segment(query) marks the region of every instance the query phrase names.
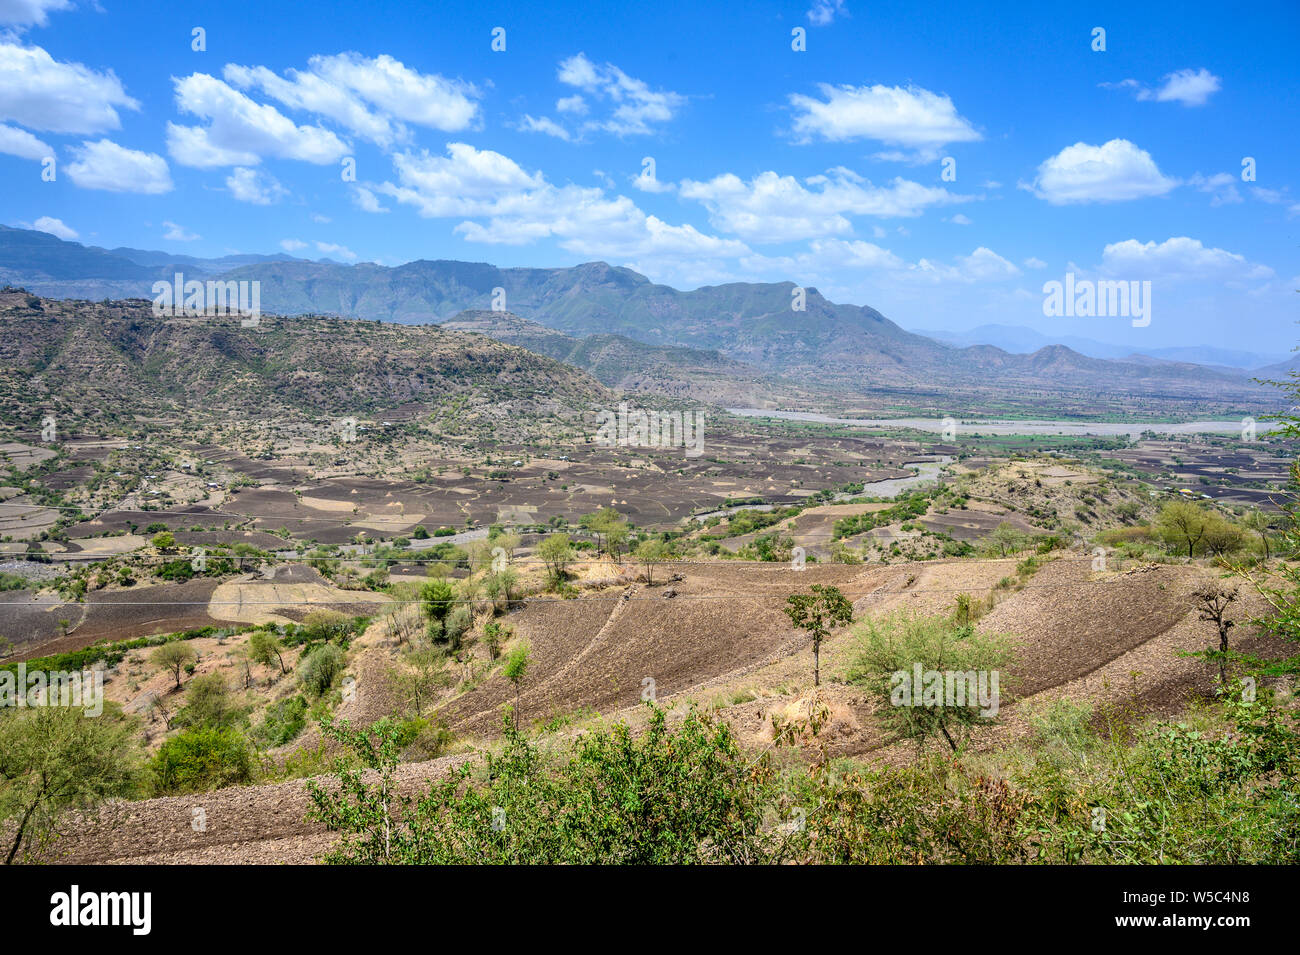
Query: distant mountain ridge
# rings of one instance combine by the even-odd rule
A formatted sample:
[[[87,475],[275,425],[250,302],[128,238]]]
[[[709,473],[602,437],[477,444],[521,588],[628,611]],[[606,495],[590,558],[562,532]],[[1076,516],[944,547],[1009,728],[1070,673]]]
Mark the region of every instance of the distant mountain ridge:
[[[1278,363],[1281,358],[1280,354],[1228,349],[1205,345],[1133,348],[1073,335],[1050,336],[1028,327],[993,324],[986,324],[964,331],[929,329],[913,329],[916,333],[962,347],[980,344],[991,345],[1012,353],[1029,353],[1052,344],[1060,344],[1089,357],[1106,359],[1139,360],[1144,357],[1177,362],[1186,362],[1228,369],[1257,370]]]
[[[597,261],[566,268],[511,268],[450,260],[418,260],[394,267],[365,263],[352,265],[272,258],[219,272],[221,279],[259,281],[262,310],[272,313],[334,315],[412,324],[438,323],[463,313],[501,309],[575,339],[607,334],[656,348],[715,352],[723,358],[790,381],[813,392],[871,396],[883,407],[975,408],[991,415],[1019,411],[1089,414],[1138,410],[1196,414],[1217,410],[1233,413],[1276,405],[1278,394],[1235,371],[1180,362],[1092,358],[1057,343],[1023,355],[988,345],[959,347],[905,330],[871,307],[832,303],[812,287],[803,290],[803,310],[794,311],[794,283],[732,283],[684,291],[656,283],[632,270]],[[150,296],[149,281],[136,276],[148,267],[116,254],[24,230],[0,231],[0,279],[52,297]],[[662,368],[670,353],[659,351],[655,360]],[[677,360],[698,364],[698,357],[682,354]]]

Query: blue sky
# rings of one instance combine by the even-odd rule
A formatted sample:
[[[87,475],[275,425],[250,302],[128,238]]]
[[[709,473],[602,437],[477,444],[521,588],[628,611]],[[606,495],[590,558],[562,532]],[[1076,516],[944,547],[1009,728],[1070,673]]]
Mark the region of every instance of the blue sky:
[[[594,12],[588,3],[124,3],[113,0],[0,0],[0,176],[6,184],[2,220],[97,245],[159,248],[194,255],[287,251],[303,257],[393,265],[423,257],[551,267],[601,259],[683,288],[729,281],[796,281],[839,301],[871,305],[906,327],[960,329],[997,322],[1145,347],[1199,344],[1284,353],[1296,343],[1300,280],[1297,73],[1300,7],[1293,4],[924,4],[813,0],[710,5],[647,3]],[[1079,278],[1151,281],[1152,323],[1138,328],[1124,318],[1045,318],[1043,284],[1072,272]],[[55,181],[42,181],[44,157],[55,157]],[[1243,158],[1255,159],[1256,180],[1242,181]],[[192,50],[194,27],[203,28],[206,50]],[[794,28],[804,29],[806,50],[792,50]],[[1105,51],[1093,50],[1095,27],[1105,29]],[[496,28],[504,28],[505,50],[491,49]]]

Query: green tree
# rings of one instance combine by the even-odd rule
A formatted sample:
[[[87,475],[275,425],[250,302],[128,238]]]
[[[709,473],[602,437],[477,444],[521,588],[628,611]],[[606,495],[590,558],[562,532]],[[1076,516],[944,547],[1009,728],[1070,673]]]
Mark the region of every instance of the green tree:
[[[655,566],[666,561],[669,556],[669,548],[663,541],[656,538],[649,538],[638,545],[635,552],[636,558],[645,569],[647,580],[647,585],[653,585],[653,572]]]
[[[606,507],[590,514],[584,515],[580,520],[580,526],[595,534],[598,551],[606,551],[612,555],[616,553],[615,548],[620,547],[628,535],[628,525],[619,511],[613,508]]]
[[[185,668],[197,662],[198,658],[197,651],[185,641],[173,640],[160,645],[150,655],[151,662],[160,668],[171,671],[175,681],[175,688],[179,689],[181,685],[181,675]]]
[[[1024,549],[1026,545],[1026,535],[1008,521],[1001,521],[990,535],[990,542],[997,551],[999,555],[1004,557]]]
[[[903,738],[914,740],[920,746],[933,736],[940,733],[954,752],[959,749],[959,737],[973,728],[996,721],[1003,681],[1001,671],[1014,660],[1007,636],[979,632],[972,626],[957,625],[950,617],[898,612],[878,620],[868,619],[858,633],[858,642],[847,676],[848,682],[866,687],[875,695],[884,724]],[[917,685],[917,673],[921,674],[921,685]]]
[[[1218,515],[1211,515],[1206,524],[1204,535],[1204,544],[1206,551],[1215,556],[1226,556],[1241,550],[1245,544],[1245,535],[1241,528]]]
[[[123,718],[118,710],[106,708],[99,716],[88,716],[77,707],[41,706],[0,713],[0,830],[5,833],[5,862],[10,865],[21,856],[39,856],[56,834],[60,814],[69,809],[87,808],[104,799],[134,795],[141,780],[142,756],[133,721]]]
[[[451,685],[452,681],[451,675],[446,672],[446,656],[431,648],[422,648],[409,653],[405,659],[406,665],[393,670],[393,681],[399,696],[409,707],[417,718],[423,716],[424,710],[439,690]]]
[[[284,662],[281,643],[276,635],[264,630],[255,630],[250,636],[247,644],[249,655],[252,661],[261,665],[269,666],[273,663],[278,664],[282,676],[288,672]]]
[[[808,632],[812,640],[814,659],[814,686],[820,686],[820,649],[822,641],[829,635],[833,626],[852,623],[852,604],[836,587],[829,585],[812,585],[809,592],[804,594],[793,594],[788,597],[785,612],[795,626]]]
[[[531,662],[529,644],[525,641],[521,641],[508,653],[503,672],[507,679],[514,685],[515,693],[515,703],[513,713],[514,725],[517,732],[519,723],[519,709],[520,691],[522,683],[526,677]]]
[[[451,583],[445,579],[437,579],[425,584],[421,590],[422,609],[427,619],[442,624],[447,616],[455,601],[454,590]]]
[[[1271,557],[1271,534],[1273,530],[1273,520],[1261,510],[1251,510],[1243,518],[1243,526],[1259,535],[1262,556],[1267,562]]]
[[[151,541],[152,546],[157,550],[163,553],[167,553],[173,550],[176,545],[176,540],[174,534],[169,531],[164,531],[154,535]]]
[[[1193,503],[1182,501],[1174,501],[1164,506],[1155,524],[1161,537],[1171,548],[1185,549],[1188,557],[1194,557],[1196,549],[1201,543],[1206,534],[1210,516],[1204,509]]]
[[[508,567],[500,571],[489,575],[485,584],[485,591],[490,599],[495,601],[499,598],[504,599],[506,610],[510,608],[512,600],[512,595],[519,582],[519,574],[513,569]]]
[[[220,726],[227,724],[236,714],[224,675],[218,671],[194,677],[188,685],[185,704],[176,716],[182,725]]]
[[[568,566],[576,557],[569,534],[557,533],[547,537],[538,545],[537,554],[546,567],[553,585],[558,586],[564,582]]]

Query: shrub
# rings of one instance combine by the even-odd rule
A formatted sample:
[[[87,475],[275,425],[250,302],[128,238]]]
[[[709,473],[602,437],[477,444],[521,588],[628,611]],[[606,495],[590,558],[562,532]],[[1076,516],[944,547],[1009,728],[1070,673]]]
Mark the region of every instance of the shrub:
[[[305,729],[308,706],[307,702],[300,694],[276,702],[268,707],[262,722],[254,733],[264,745],[271,747],[284,745],[295,739]]]
[[[203,726],[189,728],[164,742],[151,763],[157,792],[160,796],[204,791],[249,782],[253,774],[251,753],[243,735],[233,728]]]
[[[333,686],[334,681],[343,668],[345,659],[344,652],[335,644],[324,644],[310,651],[298,665],[297,672],[299,681],[310,695],[316,697],[321,696]]]

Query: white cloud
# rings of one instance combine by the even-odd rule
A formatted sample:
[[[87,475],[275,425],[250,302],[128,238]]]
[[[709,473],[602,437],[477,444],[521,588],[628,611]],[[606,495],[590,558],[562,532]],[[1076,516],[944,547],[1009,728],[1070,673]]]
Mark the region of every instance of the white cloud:
[[[333,120],[352,132],[385,148],[412,140],[405,122],[449,132],[460,131],[470,127],[478,117],[478,90],[471,84],[433,74],[423,74],[386,55],[370,58],[351,52],[331,56],[319,55],[309,58],[307,71],[289,69],[283,77],[265,67],[226,66],[223,75],[228,82],[243,90],[258,89],[290,108],[307,111]]]
[[[384,206],[372,190],[364,186],[354,185],[352,190],[354,203],[363,211],[376,214],[387,213],[391,210]]]
[[[272,106],[257,103],[221,80],[202,73],[174,80],[177,108],[209,121],[207,127],[185,127],[169,123],[167,129],[169,153],[181,164],[201,168],[211,168],[231,165],[256,166],[264,155],[322,164],[336,161],[349,152],[347,147],[334,133],[319,126],[299,126]]]
[[[548,117],[537,118],[525,113],[519,121],[516,128],[526,132],[539,132],[566,141],[571,141],[572,137],[570,133],[556,122]]]
[[[0,124],[0,153],[12,155],[22,158],[39,161],[54,154],[53,149],[44,142],[25,130],[4,124]]]
[[[632,185],[640,191],[657,194],[673,191],[676,187],[672,182],[662,182],[657,179],[656,167],[652,164],[647,164],[643,162],[642,169],[638,175],[632,179]]]
[[[1154,90],[1146,87],[1134,79],[1126,79],[1117,83],[1101,83],[1103,87],[1118,89],[1132,89],[1136,98],[1141,101],[1178,102],[1185,106],[1204,106],[1211,95],[1221,89],[1221,79],[1203,67],[1198,70],[1186,69],[1166,74],[1161,85]]]
[[[781,176],[772,170],[761,173],[746,183],[733,174],[723,174],[707,182],[683,181],[680,187],[681,197],[701,201],[709,211],[711,223],[717,228],[756,241],[782,241],[848,233],[853,230],[847,215],[865,215],[881,217],[915,217],[930,206],[967,201],[971,197],[957,196],[945,190],[896,177],[886,186],[877,186],[841,166],[824,175],[810,177],[802,183],[791,176]]]
[[[48,233],[65,240],[74,240],[78,238],[78,233],[67,225],[60,219],[47,216],[43,216],[36,219],[32,226],[35,230]]]
[[[1270,204],[1287,206],[1287,213],[1288,217],[1300,215],[1300,203],[1285,192],[1252,185],[1250,192],[1253,197]]]
[[[1103,251],[1102,270],[1115,275],[1188,279],[1255,280],[1271,278],[1275,273],[1269,267],[1248,262],[1243,256],[1218,248],[1207,248],[1198,240],[1183,236],[1170,238],[1160,243],[1152,241],[1145,243],[1132,239],[1106,245]]]
[[[866,241],[831,238],[809,242],[807,251],[791,257],[772,258],[752,256],[744,260],[745,268],[755,272],[805,276],[811,278],[835,280],[836,272],[873,272],[873,287],[884,281],[897,288],[920,285],[995,283],[1015,278],[1022,273],[1016,266],[986,247],[979,247],[967,256],[958,256],[951,265],[922,258],[917,263],[909,263],[891,251]]]
[[[908,265],[892,252],[875,244],[860,240],[847,241],[836,239],[812,241],[809,246],[811,259],[824,263],[830,263],[842,268],[863,269],[880,269],[894,271],[906,269]]]
[[[847,15],[847,11],[844,5],[844,0],[814,0],[812,7],[806,13],[807,19],[815,26],[824,26],[830,24],[837,15]]]
[[[281,240],[279,244],[285,251],[292,253],[300,250],[306,248],[308,244],[301,240],[293,238],[287,238]]]
[[[165,240],[185,242],[195,241],[201,238],[198,234],[187,231],[184,227],[176,223],[169,221],[164,221],[163,224],[166,228],[164,236]]]
[[[1157,101],[1175,101],[1187,106],[1199,106],[1205,104],[1209,96],[1221,88],[1221,79],[1202,67],[1198,70],[1185,69],[1168,74],[1164,78],[1165,82],[1153,95]]]
[[[795,113],[793,131],[798,141],[807,142],[817,139],[840,142],[862,139],[874,140],[903,150],[913,158],[926,159],[937,157],[939,149],[950,143],[976,141],[982,137],[966,119],[960,116],[950,98],[915,86],[902,87],[833,85],[818,84],[822,99],[792,93],[788,98]],[[888,158],[903,158],[902,153],[888,153]]]
[[[247,167],[238,167],[226,178],[226,186],[235,199],[257,205],[269,205],[289,193],[272,175]]]
[[[626,196],[609,196],[601,187],[554,186],[540,173],[529,173],[505,155],[459,143],[450,143],[445,157],[422,153],[398,153],[393,159],[399,182],[375,185],[372,190],[415,208],[424,218],[455,217],[464,219],[453,230],[468,241],[496,245],[522,245],[545,239],[555,240],[561,248],[585,257],[606,258],[664,275],[670,273],[678,276],[712,274],[716,260],[736,258],[751,252],[743,242],[707,235],[689,225],[673,225],[643,212]]]
[[[650,134],[654,125],[669,122],[687,99],[673,91],[653,90],[643,81],[629,76],[613,64],[596,65],[581,52],[560,63],[557,73],[560,82],[580,89],[589,95],[611,102],[615,108],[607,119],[585,123],[583,129],[599,129],[622,136]]]
[[[582,52],[561,62],[558,68],[558,79],[564,84],[585,89],[595,90],[601,84],[601,77],[596,67]]]
[[[17,27],[44,26],[48,21],[48,12],[59,11],[70,9],[72,5],[70,0],[0,0],[0,24],[12,25]]]
[[[64,170],[73,183],[82,188],[149,194],[161,194],[171,190],[173,185],[165,158],[156,154],[128,149],[106,139],[86,143],[69,149],[75,159],[64,166]]]
[[[1227,173],[1220,173],[1207,177],[1200,175],[1194,176],[1187,182],[1200,191],[1211,194],[1211,206],[1215,207],[1226,204],[1234,204],[1242,202],[1242,197],[1237,187],[1237,178]]]
[[[973,224],[971,219],[961,213],[957,213],[947,219],[951,223],[964,226]]]
[[[341,245],[316,241],[314,244],[317,250],[329,256],[339,258],[349,262],[354,261],[358,258],[357,254],[346,247]]]
[[[10,120],[32,129],[64,134],[88,134],[120,128],[118,109],[139,109],[139,103],[127,95],[121,83],[111,70],[101,73],[80,64],[55,61],[44,49],[36,46],[28,47],[5,41],[0,34],[0,120]]]
[[[322,214],[316,213],[311,216],[312,222],[319,224],[327,224],[331,222],[331,218]]]
[[[1177,180],[1162,176],[1150,154],[1126,139],[1114,139],[1099,147],[1079,142],[1040,163],[1034,183],[1021,188],[1027,188],[1040,198],[1056,205],[1075,203],[1121,201],[1163,195],[1177,186]]]
[[[938,263],[922,258],[904,274],[907,278],[928,282],[954,282],[971,283],[1002,280],[1016,277],[1022,273],[1014,264],[986,247],[979,247],[968,256],[958,256],[953,265]]]
[[[1039,258],[1031,256],[1025,259],[1022,264],[1027,268],[1036,270],[1040,270],[1047,267],[1047,263]]]
[[[398,153],[393,159],[400,185],[388,183],[375,187],[376,191],[413,206],[425,217],[470,216],[503,213],[543,187],[545,181],[543,175],[526,173],[517,163],[502,154],[489,150],[479,150],[464,143],[448,143],[446,156],[436,156],[427,151]]]
[[[588,107],[584,98],[581,95],[575,94],[568,97],[562,97],[556,101],[556,108],[558,112],[567,113],[575,115],[585,115],[588,111]]]

